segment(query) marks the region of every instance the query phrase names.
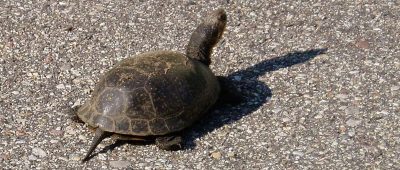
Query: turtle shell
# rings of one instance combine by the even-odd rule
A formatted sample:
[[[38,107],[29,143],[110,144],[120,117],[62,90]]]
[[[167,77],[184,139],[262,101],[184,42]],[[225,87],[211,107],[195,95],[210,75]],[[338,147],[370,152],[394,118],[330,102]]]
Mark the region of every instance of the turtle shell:
[[[189,58],[182,54],[177,52],[167,51],[157,51],[142,54],[123,60],[113,68],[106,73],[100,80],[92,95],[91,100],[83,105],[78,111],[77,114],[82,120],[91,126],[100,128],[105,131],[136,136],[163,135],[181,130],[191,125],[197,120],[201,118],[217,100],[220,92],[220,87],[217,79],[208,67],[200,62]]]

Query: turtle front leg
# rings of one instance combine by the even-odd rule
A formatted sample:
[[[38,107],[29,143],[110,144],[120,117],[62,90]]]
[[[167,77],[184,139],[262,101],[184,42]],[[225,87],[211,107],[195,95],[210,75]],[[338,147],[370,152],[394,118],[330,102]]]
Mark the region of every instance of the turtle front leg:
[[[69,117],[69,119],[76,123],[84,124],[84,122],[80,119],[78,115],[77,116],[78,110],[83,106],[79,105],[81,106],[76,106],[68,109],[66,112],[68,113]]]
[[[157,137],[155,141],[156,144],[160,149],[170,151],[174,151],[182,149],[182,137],[180,136],[159,136],[161,137]]]
[[[220,84],[221,88],[221,90],[219,98],[217,102],[217,104],[230,104],[237,105],[243,102],[245,99],[244,95],[235,87],[233,81],[226,77],[222,76],[217,76],[217,78]]]

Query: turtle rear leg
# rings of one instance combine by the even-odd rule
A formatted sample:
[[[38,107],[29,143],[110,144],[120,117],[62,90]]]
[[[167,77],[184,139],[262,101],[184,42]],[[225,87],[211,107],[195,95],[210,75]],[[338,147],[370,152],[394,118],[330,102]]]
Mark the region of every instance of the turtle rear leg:
[[[217,78],[220,84],[221,88],[220,96],[217,102],[217,104],[231,104],[236,105],[241,103],[245,100],[244,96],[234,85],[233,81],[226,77],[222,76],[217,76]]]
[[[155,141],[156,144],[160,149],[170,151],[174,151],[182,149],[182,137],[180,136],[159,136],[161,137],[157,137]]]

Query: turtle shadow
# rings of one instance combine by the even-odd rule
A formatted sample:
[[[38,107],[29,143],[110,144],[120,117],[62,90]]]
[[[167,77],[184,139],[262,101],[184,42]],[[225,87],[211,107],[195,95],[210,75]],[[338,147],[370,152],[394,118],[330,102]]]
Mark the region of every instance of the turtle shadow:
[[[243,97],[241,102],[234,105],[227,103],[223,103],[211,109],[207,115],[201,120],[190,128],[185,130],[184,141],[185,141],[184,148],[187,149],[194,149],[196,145],[195,140],[227,124],[230,124],[239,120],[245,116],[250,114],[259,108],[271,98],[273,94],[271,89],[265,83],[258,80],[258,78],[268,72],[274,71],[279,69],[294,66],[292,65],[303,63],[312,59],[320,54],[326,53],[327,47],[322,49],[313,49],[305,51],[295,51],[282,56],[262,61],[245,69],[234,72],[228,75],[227,77],[240,92]]]

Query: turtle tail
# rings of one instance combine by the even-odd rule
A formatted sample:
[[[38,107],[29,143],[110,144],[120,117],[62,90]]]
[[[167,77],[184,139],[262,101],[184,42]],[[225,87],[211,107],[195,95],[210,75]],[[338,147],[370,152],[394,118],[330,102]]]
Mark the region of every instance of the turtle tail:
[[[227,15],[223,9],[218,9],[213,11],[212,11],[196,29],[192,34],[186,50],[186,55],[190,58],[197,60],[208,66],[211,64],[211,58],[212,48],[217,44],[221,37],[224,31],[226,25],[227,19]]]
[[[86,155],[82,160],[82,163],[88,161],[91,155],[91,154],[95,149],[100,142],[104,139],[110,136],[111,136],[112,133],[104,131],[99,128],[98,127],[95,133],[95,136],[92,141],[92,143]]]

